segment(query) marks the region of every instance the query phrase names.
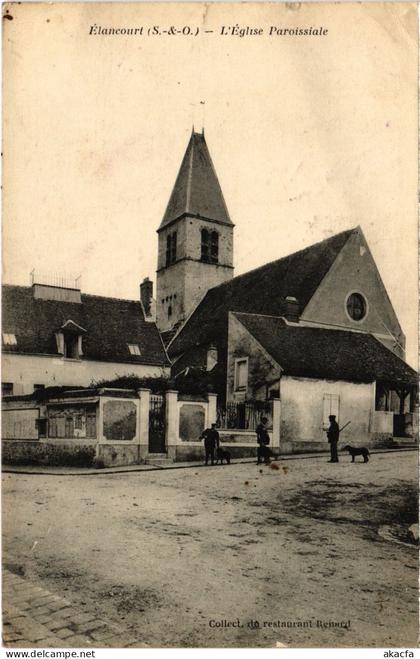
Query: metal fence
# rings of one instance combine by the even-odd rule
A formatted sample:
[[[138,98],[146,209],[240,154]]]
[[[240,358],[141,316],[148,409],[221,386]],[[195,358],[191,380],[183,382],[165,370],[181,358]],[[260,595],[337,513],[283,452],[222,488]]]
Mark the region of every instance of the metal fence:
[[[216,424],[218,428],[223,429],[255,430],[258,424],[261,423],[262,418],[267,418],[267,429],[272,427],[272,401],[249,401],[247,402],[228,402],[223,406],[219,406],[217,410],[217,417]]]

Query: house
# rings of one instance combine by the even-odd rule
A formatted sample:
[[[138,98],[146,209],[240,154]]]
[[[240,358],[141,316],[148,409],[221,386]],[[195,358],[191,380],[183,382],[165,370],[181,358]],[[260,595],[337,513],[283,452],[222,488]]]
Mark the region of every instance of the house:
[[[280,445],[283,452],[325,448],[325,431],[329,426],[329,414],[334,414],[341,428],[350,421],[343,437],[346,443],[359,445],[388,443],[391,437],[414,437],[417,432],[416,398],[418,381],[416,372],[371,334],[308,326],[288,321],[285,317],[229,312],[227,367],[226,371],[227,399],[235,401],[280,399]]]
[[[148,316],[149,310],[144,302],[151,298],[150,281],[143,282],[141,293],[142,300],[128,300],[84,294],[73,281],[71,285],[52,285],[35,281],[31,286],[3,285],[3,313],[2,338],[3,342],[2,387],[3,395],[13,395],[28,394],[37,389],[52,386],[88,386],[92,383],[122,375],[133,374],[143,377],[169,375],[170,364],[155,322]]]

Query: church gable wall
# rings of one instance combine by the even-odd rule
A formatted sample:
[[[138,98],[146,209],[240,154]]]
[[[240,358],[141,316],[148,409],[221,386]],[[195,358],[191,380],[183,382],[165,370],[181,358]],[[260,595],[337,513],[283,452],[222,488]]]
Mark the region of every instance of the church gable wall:
[[[371,253],[360,229],[354,232],[345,245],[328,273],[307,306],[302,312],[301,322],[309,321],[332,326],[336,325],[348,329],[368,331],[376,335],[388,348],[393,349],[398,355],[403,357],[403,350],[393,347],[395,342],[384,326],[388,328],[392,334],[398,337],[401,344],[405,347],[405,338],[402,332]],[[349,295],[354,292],[362,294],[366,300],[366,315],[361,321],[353,320],[349,315],[346,309],[346,301]]]

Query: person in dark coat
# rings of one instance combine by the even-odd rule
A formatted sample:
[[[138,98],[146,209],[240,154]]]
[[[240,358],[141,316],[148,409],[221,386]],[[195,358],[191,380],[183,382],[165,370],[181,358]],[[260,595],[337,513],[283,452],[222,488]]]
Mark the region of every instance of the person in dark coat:
[[[329,462],[334,463],[338,463],[339,461],[338,457],[337,446],[339,439],[339,434],[340,432],[338,424],[336,421],[336,415],[330,415],[329,417],[330,425],[327,431],[327,437],[330,444],[330,450],[331,458]]]
[[[220,444],[220,439],[219,434],[216,429],[216,424],[212,423],[210,428],[205,429],[201,435],[199,439],[204,439],[205,455],[205,465],[208,466],[209,457],[211,461],[211,465],[214,465],[215,451],[216,448],[219,448]]]
[[[262,417],[260,425],[259,423],[256,429],[258,449],[257,447],[257,464],[259,464],[264,460],[265,464],[270,464],[270,450],[268,447],[270,439],[266,425],[267,423],[267,417]]]

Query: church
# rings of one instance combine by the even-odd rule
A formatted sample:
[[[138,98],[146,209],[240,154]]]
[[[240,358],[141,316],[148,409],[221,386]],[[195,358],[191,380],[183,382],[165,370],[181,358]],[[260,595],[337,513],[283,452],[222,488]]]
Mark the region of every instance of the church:
[[[281,399],[281,441],[295,449],[325,442],[325,427],[329,414],[334,413],[340,423],[351,420],[347,438],[358,442],[381,437],[411,437],[416,435],[417,374],[405,361],[405,337],[361,228],[355,227],[234,278],[234,229],[204,135],[193,130],[158,233],[156,321],[172,363],[172,375],[178,377],[192,370],[208,377],[218,395],[219,406],[218,423],[220,427],[253,427],[245,412],[252,402]],[[228,420],[232,408],[237,418]]]

